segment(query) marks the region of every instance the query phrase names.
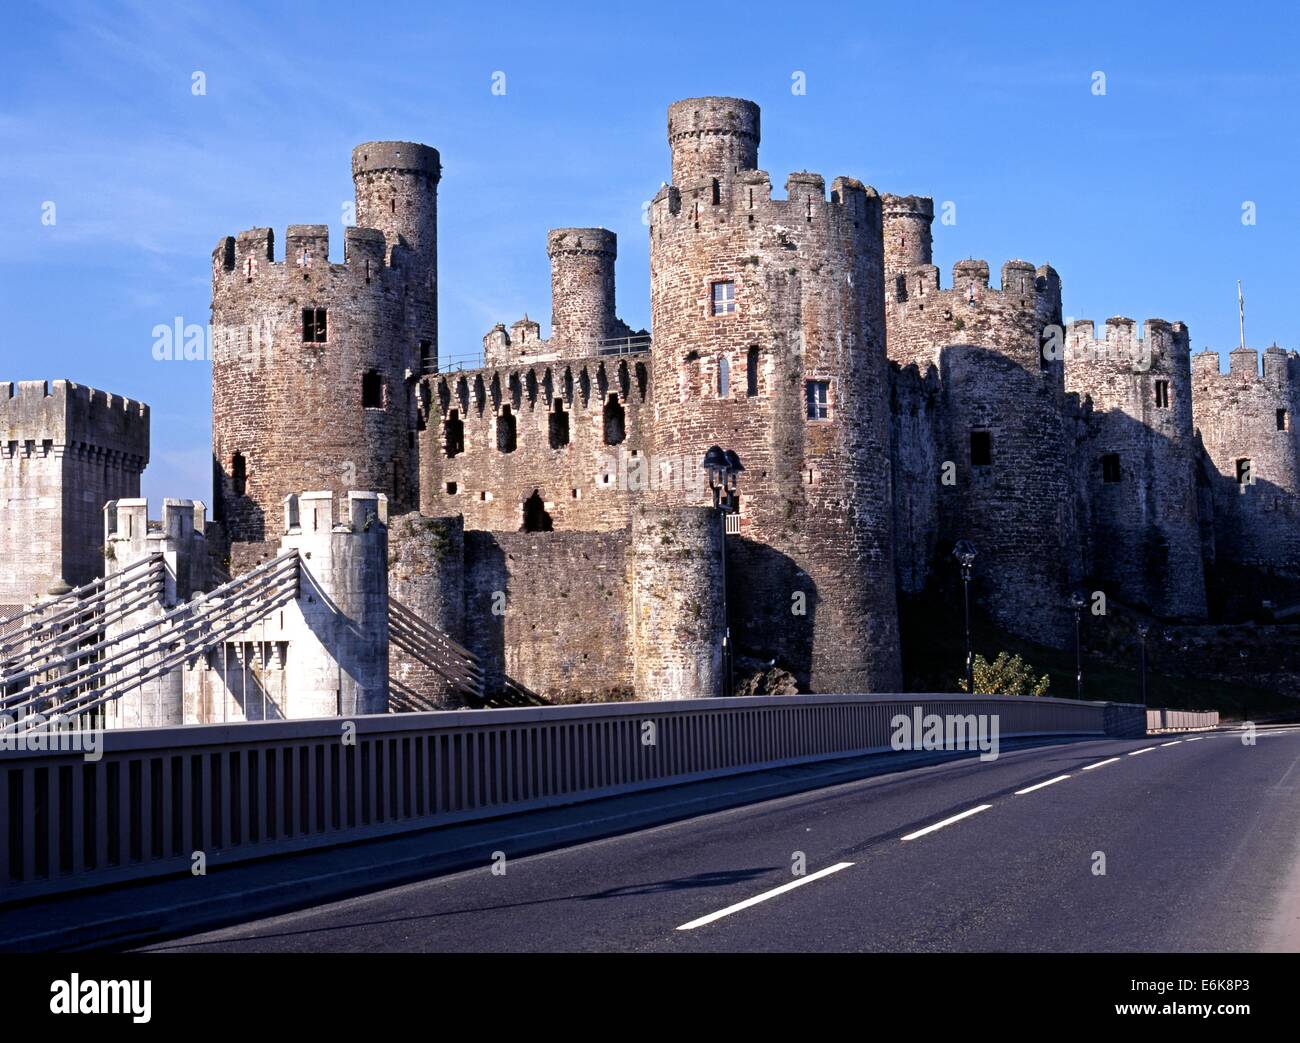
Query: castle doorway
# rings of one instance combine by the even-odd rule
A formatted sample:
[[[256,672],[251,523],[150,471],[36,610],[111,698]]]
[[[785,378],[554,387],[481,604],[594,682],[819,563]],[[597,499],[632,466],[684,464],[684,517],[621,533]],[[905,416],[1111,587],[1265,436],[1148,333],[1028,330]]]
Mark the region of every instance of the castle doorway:
[[[553,531],[553,522],[551,516],[545,509],[544,502],[540,496],[539,490],[534,489],[533,493],[523,503],[523,521],[522,532],[548,532]]]

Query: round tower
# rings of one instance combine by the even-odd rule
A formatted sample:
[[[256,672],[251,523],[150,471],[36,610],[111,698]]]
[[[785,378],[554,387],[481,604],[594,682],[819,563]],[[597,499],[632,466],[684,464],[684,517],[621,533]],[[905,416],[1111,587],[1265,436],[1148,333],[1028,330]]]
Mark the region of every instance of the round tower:
[[[722,97],[702,97],[682,100],[670,105],[668,112],[668,135],[672,159],[672,184],[683,187],[712,179],[726,180],[737,172],[756,169],[760,136],[759,107],[751,101]]]
[[[632,527],[632,623],[635,693],[638,698],[659,700],[716,697],[724,694],[724,663],[722,651],[725,627],[722,519],[715,509],[702,507],[657,509],[643,507],[634,513]]]
[[[904,196],[885,194],[882,199],[885,278],[888,286],[890,280],[916,266],[932,264],[932,225],[934,214],[933,199],[914,195]]]
[[[894,575],[880,202],[876,191],[843,177],[829,186],[815,173],[793,173],[786,183],[786,199],[774,199],[767,175],[754,169],[759,110],[749,102],[711,100],[679,102],[669,110],[674,182],[652,202],[650,229],[655,450],[660,462],[681,469],[684,481],[662,482],[653,495],[661,505],[708,503],[709,491],[691,478],[711,444],[735,451],[745,467],[739,479],[739,534],[726,537],[730,623],[738,651],[780,660],[807,691],[898,691],[900,669]],[[720,194],[696,175],[729,165],[740,167]]]
[[[617,235],[603,228],[565,228],[550,231],[546,240],[552,275],[552,324],[551,341],[565,358],[597,355],[602,342],[614,336],[615,316],[615,264],[617,253]]]
[[[357,146],[352,152],[352,171],[355,190],[357,226],[380,230],[385,237],[387,263],[405,271],[411,297],[406,309],[407,343],[410,353],[409,366],[415,374],[436,369],[437,349],[437,189],[441,176],[440,156],[436,148],[409,142],[370,142]]]

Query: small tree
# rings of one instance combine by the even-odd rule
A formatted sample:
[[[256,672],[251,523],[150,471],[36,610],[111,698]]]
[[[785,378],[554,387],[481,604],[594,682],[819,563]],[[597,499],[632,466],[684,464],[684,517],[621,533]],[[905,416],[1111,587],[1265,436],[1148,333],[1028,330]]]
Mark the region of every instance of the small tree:
[[[990,694],[1042,696],[1047,694],[1050,683],[1049,675],[1044,674],[1035,681],[1033,668],[1018,655],[1010,656],[1004,651],[999,653],[995,660],[991,663],[981,656],[975,655],[973,673],[976,693]],[[957,682],[962,691],[966,691],[966,681],[964,677]]]

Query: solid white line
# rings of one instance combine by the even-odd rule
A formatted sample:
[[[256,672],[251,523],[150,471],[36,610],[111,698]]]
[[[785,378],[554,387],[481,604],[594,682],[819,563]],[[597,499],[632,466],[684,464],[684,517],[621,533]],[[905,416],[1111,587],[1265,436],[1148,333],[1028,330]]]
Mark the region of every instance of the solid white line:
[[[1127,756],[1132,756],[1152,751],[1158,748],[1154,747],[1148,747],[1137,750],[1129,752]]]
[[[852,866],[852,862],[841,862],[807,876],[797,879],[773,889],[687,923],[675,929],[683,931],[694,929],[777,896],[793,889]]]
[[[901,837],[904,842],[915,839],[933,832],[990,808],[990,803],[975,807],[917,831]]]
[[[1082,770],[1086,771],[1118,761],[1120,758],[1116,756],[1090,765],[1084,766]]]
[[[1034,791],[1064,780],[1069,778],[1070,774],[1064,774],[1057,777],[1028,787],[1014,792],[1016,796],[1030,793]]]
[[[1185,740],[1176,740],[1160,744],[1163,747],[1168,747],[1179,744]]]

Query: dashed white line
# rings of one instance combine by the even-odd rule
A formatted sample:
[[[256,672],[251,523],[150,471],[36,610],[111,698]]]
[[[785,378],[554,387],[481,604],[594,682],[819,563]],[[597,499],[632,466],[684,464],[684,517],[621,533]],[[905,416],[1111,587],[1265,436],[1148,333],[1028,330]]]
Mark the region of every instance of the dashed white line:
[[[900,840],[909,841],[921,837],[962,820],[990,808],[992,804],[984,804],[975,807],[917,831],[903,836]]]
[[[1189,742],[1199,741],[1207,737],[1203,736],[1197,736],[1195,737],[1189,738],[1184,741]]]
[[[1156,747],[1147,747],[1141,749],[1129,752],[1127,756],[1132,756],[1141,754],[1146,752],[1150,752],[1158,748]]]
[[[1015,791],[1015,795],[1021,795],[1030,793],[1040,789],[1070,778],[1070,774],[1064,774],[1059,776],[1022,789]]]
[[[1087,771],[1118,761],[1120,758],[1117,756],[1082,767],[1082,770]]]
[[[715,912],[691,921],[676,928],[680,931],[692,930],[775,897],[786,892],[852,866],[852,862],[841,862],[804,877],[795,880]]]
[[[1160,744],[1163,747],[1168,747],[1182,743],[1185,740],[1176,740]]]

